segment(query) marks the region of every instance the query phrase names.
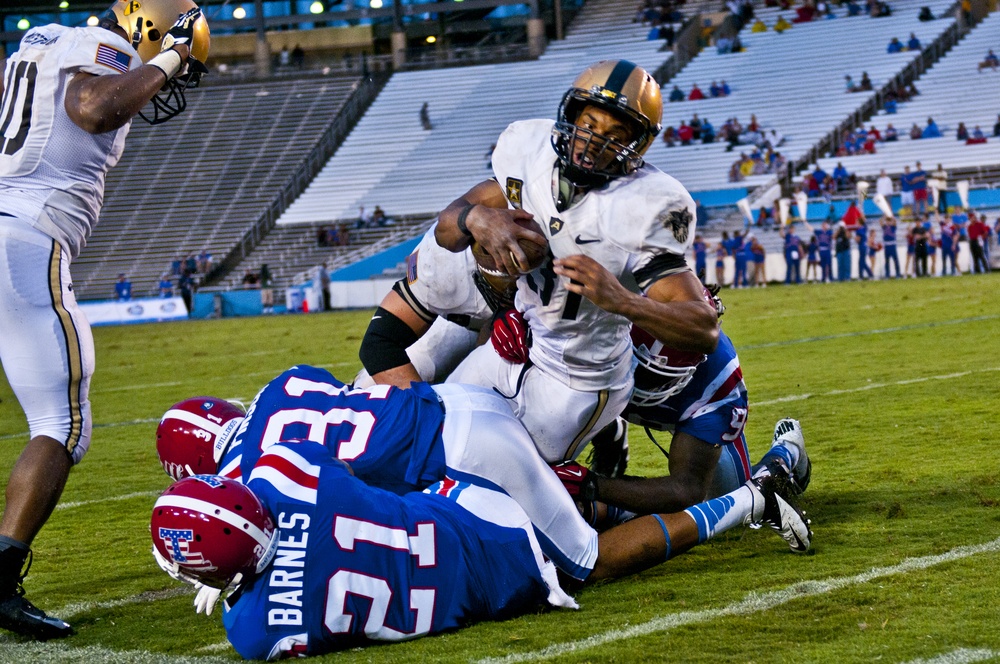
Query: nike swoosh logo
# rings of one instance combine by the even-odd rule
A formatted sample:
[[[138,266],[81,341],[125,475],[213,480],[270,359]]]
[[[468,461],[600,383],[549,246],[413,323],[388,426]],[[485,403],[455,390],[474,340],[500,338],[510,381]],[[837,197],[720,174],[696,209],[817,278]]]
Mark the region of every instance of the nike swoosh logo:
[[[582,471],[576,470],[562,469],[565,474],[571,475],[575,477],[582,477]]]
[[[580,245],[599,242],[602,240],[599,238],[594,238],[584,239],[578,234],[575,239],[575,242]]]

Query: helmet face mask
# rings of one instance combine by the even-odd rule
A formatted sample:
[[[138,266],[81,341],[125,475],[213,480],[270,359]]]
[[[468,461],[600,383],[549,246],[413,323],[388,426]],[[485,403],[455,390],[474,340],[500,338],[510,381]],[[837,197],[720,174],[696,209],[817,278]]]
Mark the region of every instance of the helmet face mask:
[[[198,6],[191,0],[116,0],[100,18],[99,26],[108,29],[121,28],[143,62],[147,63],[160,52],[163,38],[181,14]],[[205,17],[201,16],[194,24],[194,31],[188,60],[180,73],[166,83],[158,94],[152,99],[153,109],[152,116],[140,111],[139,116],[151,124],[160,124],[181,113],[186,107],[185,89],[198,86],[203,75],[208,73],[206,63],[210,45],[210,31]]]
[[[648,407],[657,406],[684,389],[691,381],[698,367],[708,357],[703,354],[666,348],[643,329],[633,326],[632,331],[633,350],[638,363],[634,373],[634,385],[630,402],[637,407]]]
[[[626,61],[602,61],[590,67],[580,75],[562,99],[553,131],[552,142],[559,159],[562,174],[576,186],[589,188],[602,185],[612,179],[632,173],[643,165],[642,156],[660,130],[662,107],[659,85],[644,69]],[[602,135],[583,125],[580,117],[589,109],[598,109],[598,116],[613,119],[630,128],[628,137]]]

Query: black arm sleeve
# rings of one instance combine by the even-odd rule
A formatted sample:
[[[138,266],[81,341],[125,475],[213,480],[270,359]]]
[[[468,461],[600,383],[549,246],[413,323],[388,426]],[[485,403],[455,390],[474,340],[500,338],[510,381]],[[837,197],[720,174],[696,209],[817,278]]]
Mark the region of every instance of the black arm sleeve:
[[[360,346],[359,357],[368,373],[373,376],[384,371],[411,363],[406,351],[419,337],[408,325],[391,312],[379,307],[373,315]]]
[[[644,291],[661,278],[685,271],[691,270],[683,256],[669,253],[664,253],[656,256],[641,268],[635,271],[634,276],[639,287]]]

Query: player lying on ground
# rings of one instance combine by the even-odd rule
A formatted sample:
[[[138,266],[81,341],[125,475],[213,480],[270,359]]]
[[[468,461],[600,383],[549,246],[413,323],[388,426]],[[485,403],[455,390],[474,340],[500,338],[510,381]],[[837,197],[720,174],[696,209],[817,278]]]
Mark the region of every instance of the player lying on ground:
[[[544,557],[528,517],[510,497],[487,488],[446,478],[421,492],[398,495],[364,484],[328,447],[309,441],[273,443],[262,452],[246,477],[246,486],[222,476],[195,475],[178,481],[163,493],[154,506],[151,523],[154,556],[165,571],[180,580],[234,590],[225,601],[223,620],[230,642],[244,658],[273,659],[291,655],[316,655],[376,641],[405,640],[460,627],[478,620],[505,618],[544,605],[576,607],[560,587],[553,567]],[[573,585],[620,577],[658,564],[738,525],[771,524],[794,548],[808,548],[810,534],[805,520],[781,495],[783,481],[777,466],[775,475],[762,475],[734,492],[679,513],[640,517],[600,535],[599,553],[590,574]]]

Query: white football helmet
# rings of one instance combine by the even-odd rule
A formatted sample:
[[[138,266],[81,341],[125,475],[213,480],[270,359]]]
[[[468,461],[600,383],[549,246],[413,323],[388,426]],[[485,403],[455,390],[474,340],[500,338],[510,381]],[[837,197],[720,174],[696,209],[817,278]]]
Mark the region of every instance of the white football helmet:
[[[705,354],[668,348],[643,329],[633,325],[631,333],[634,354],[638,361],[634,374],[634,386],[629,403],[639,407],[649,407],[659,405],[672,396],[682,391],[692,379],[699,365],[708,358]]]
[[[145,64],[160,52],[163,38],[182,14],[198,6],[191,0],[117,0],[101,15],[99,26],[109,30],[120,26]],[[186,109],[185,89],[197,86],[208,71],[206,64],[210,46],[210,34],[207,21],[203,14],[194,24],[189,59],[179,74],[167,82],[152,100],[154,108],[152,119],[141,112],[139,116],[151,124],[158,124],[169,120]]]

